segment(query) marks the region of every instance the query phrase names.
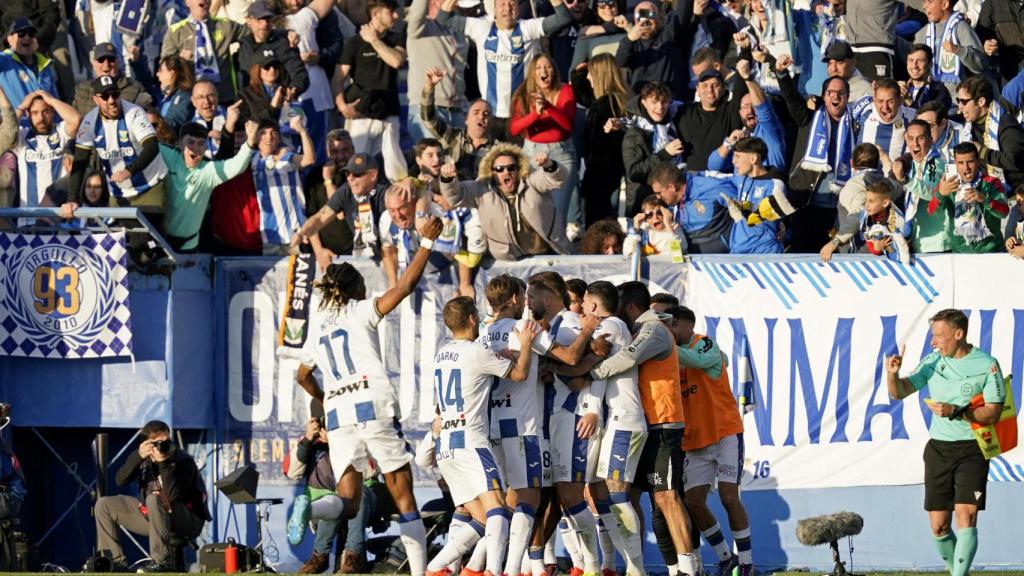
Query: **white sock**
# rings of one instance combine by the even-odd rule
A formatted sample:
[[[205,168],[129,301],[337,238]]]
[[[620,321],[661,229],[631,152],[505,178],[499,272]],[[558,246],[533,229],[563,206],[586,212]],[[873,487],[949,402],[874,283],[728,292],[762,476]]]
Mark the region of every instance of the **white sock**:
[[[557,560],[555,548],[555,538],[559,530],[552,532],[551,536],[544,545],[543,561],[545,565],[553,565],[557,564]]]
[[[529,551],[530,567],[531,576],[542,576],[545,572],[545,568],[544,549],[540,547],[531,547]]]
[[[426,556],[426,533],[424,525],[418,511],[405,514],[401,514],[399,520],[400,537],[406,552],[411,576],[423,576],[427,561]]]
[[[573,566],[582,570],[584,565],[580,550],[578,537],[576,532],[570,525],[567,517],[563,516],[558,525],[558,531],[562,539],[565,550],[569,555]]]
[[[457,512],[452,515],[452,520],[449,526],[448,536],[448,540],[451,540],[460,529],[466,528],[471,521],[471,518],[468,514]],[[461,569],[461,563],[462,559],[461,556],[447,566],[454,574],[458,574]]]
[[[678,571],[678,564],[673,564],[666,567],[668,576],[675,576]]]
[[[610,570],[614,571],[616,567],[615,558],[615,549],[612,542],[609,531],[598,514],[594,514],[597,530],[598,541],[601,555],[601,562],[600,567],[602,572],[606,570]]]
[[[474,572],[483,572],[487,556],[487,542],[486,538],[481,538],[477,543],[468,562],[465,566],[465,568]]]
[[[518,503],[509,525],[507,558],[504,573],[509,576],[519,576],[523,563],[523,557],[532,536],[532,530],[535,513],[534,507],[525,503]]]
[[[642,528],[639,518],[626,493],[614,493],[611,498],[612,503],[607,512],[602,514],[602,518],[612,540],[618,550],[625,560],[627,576],[641,576],[645,574],[643,555]],[[675,575],[670,572],[670,576]]]
[[[713,548],[720,563],[727,560],[733,555],[725,539],[720,526],[716,521],[712,526],[707,529],[702,531],[703,536]]]
[[[486,553],[486,570],[496,576],[501,576],[509,535],[509,526],[511,514],[509,510],[503,506],[488,511],[485,532],[485,538],[487,542]]]
[[[698,576],[696,559],[693,553],[683,553],[677,554],[678,562],[678,570],[689,576]]]
[[[529,555],[529,540],[528,544],[523,554],[520,559],[519,571],[517,576],[529,576],[531,569],[531,561]]]
[[[740,564],[745,565],[753,565],[751,542],[750,540],[751,536],[749,527],[744,530],[733,530],[733,537],[735,541]]]
[[[484,534],[484,526],[473,520],[453,535],[449,536],[448,541],[442,549],[429,563],[427,569],[433,572],[440,571],[463,556],[481,540]]]
[[[598,573],[600,569],[596,522],[585,501],[569,509],[568,513],[570,525],[577,531],[581,557],[583,561],[583,569],[585,573]]]

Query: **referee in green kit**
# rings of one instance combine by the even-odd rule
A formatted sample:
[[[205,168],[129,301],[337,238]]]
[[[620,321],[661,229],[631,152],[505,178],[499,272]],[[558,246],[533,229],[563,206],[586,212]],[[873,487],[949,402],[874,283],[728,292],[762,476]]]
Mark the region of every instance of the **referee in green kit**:
[[[903,399],[927,386],[931,397],[925,401],[933,413],[929,429],[930,439],[924,450],[925,503],[936,548],[953,576],[967,575],[978,545],[977,513],[985,508],[986,487],[989,464],[982,454],[971,428],[971,422],[989,426],[999,420],[1005,397],[1005,388],[999,364],[993,357],[967,342],[968,318],[961,310],[945,309],[930,318],[933,350],[907,378],[899,378],[905,346],[900,347],[899,355],[885,358],[889,395],[894,399]],[[980,394],[984,396],[984,406],[971,407],[971,399]],[[958,529],[954,534],[951,529],[953,511]]]

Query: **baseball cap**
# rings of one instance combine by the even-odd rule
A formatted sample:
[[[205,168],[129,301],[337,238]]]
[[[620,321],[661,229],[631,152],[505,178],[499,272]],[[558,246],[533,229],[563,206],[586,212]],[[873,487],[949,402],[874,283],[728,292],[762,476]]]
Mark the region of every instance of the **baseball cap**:
[[[345,171],[356,176],[361,176],[370,170],[378,170],[378,164],[375,158],[365,153],[356,153],[349,161],[345,168]]]
[[[257,61],[262,67],[274,62],[279,63],[282,62],[280,57],[275,50],[265,47],[260,52],[258,56]]]
[[[275,17],[277,14],[265,0],[257,0],[252,4],[251,4],[247,12],[247,16],[255,19],[270,18]]]
[[[854,56],[853,52],[850,46],[847,42],[840,40],[834,40],[827,48],[821,60],[826,63],[831,60],[845,60],[852,59]]]
[[[6,34],[10,35],[25,31],[31,30],[33,32],[37,32],[37,27],[33,24],[29,18],[23,17],[18,17],[13,20]]]
[[[701,73],[698,79],[698,83],[706,81],[706,80],[715,78],[723,82],[723,76],[717,69],[713,68],[709,68]]]
[[[118,90],[117,82],[113,77],[106,75],[98,77],[92,81],[92,86],[94,95],[100,95],[112,91]]]
[[[117,58],[118,54],[114,45],[108,42],[100,43],[95,46],[93,57],[96,61],[102,58]]]

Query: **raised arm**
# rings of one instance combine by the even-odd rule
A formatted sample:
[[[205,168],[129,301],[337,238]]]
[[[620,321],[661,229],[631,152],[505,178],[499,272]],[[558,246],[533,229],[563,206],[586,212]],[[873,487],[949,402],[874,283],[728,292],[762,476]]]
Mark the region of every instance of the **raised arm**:
[[[37,96],[42,98],[64,121],[65,125],[65,133],[70,139],[75,137],[83,116],[71,105],[57,98],[42,90],[35,92]]]
[[[554,14],[544,17],[541,24],[543,32],[547,36],[557,32],[568,26],[572,23],[572,16],[561,0],[551,0],[551,4],[554,9]]]
[[[360,35],[365,42],[369,44],[378,55],[383,62],[393,69],[398,69],[402,67],[406,60],[406,50],[400,45],[393,46],[388,46],[373,28],[369,25],[364,25],[360,30]]]
[[[897,400],[902,400],[917,391],[908,378],[900,378],[899,375],[905,351],[905,345],[901,345],[899,351],[899,355],[889,356],[885,356],[885,366],[887,374],[887,387],[890,398]]]
[[[459,38],[464,37],[467,23],[467,18],[461,15],[453,13],[458,0],[444,0],[436,20],[439,25],[447,29]]]

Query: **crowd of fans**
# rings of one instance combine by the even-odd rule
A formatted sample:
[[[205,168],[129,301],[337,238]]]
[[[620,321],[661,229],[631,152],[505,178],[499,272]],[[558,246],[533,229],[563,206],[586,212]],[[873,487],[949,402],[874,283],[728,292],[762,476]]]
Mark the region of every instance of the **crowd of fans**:
[[[1024,12],[1014,0],[802,0],[594,0],[414,0],[405,7],[394,0],[170,0],[80,1],[14,0],[0,10],[8,47],[0,57],[0,206],[58,206],[71,223],[80,206],[130,206],[140,208],[178,251],[239,255],[289,253],[307,241],[323,267],[335,255],[363,255],[383,259],[391,285],[419,242],[417,225],[433,214],[445,222],[435,250],[456,264],[462,291],[471,294],[473,270],[487,258],[504,260],[542,254],[601,253],[819,253],[826,262],[836,253],[860,251],[902,261],[914,253],[1007,251],[1024,258],[1024,230],[1009,201],[1024,197],[1023,72]]]

